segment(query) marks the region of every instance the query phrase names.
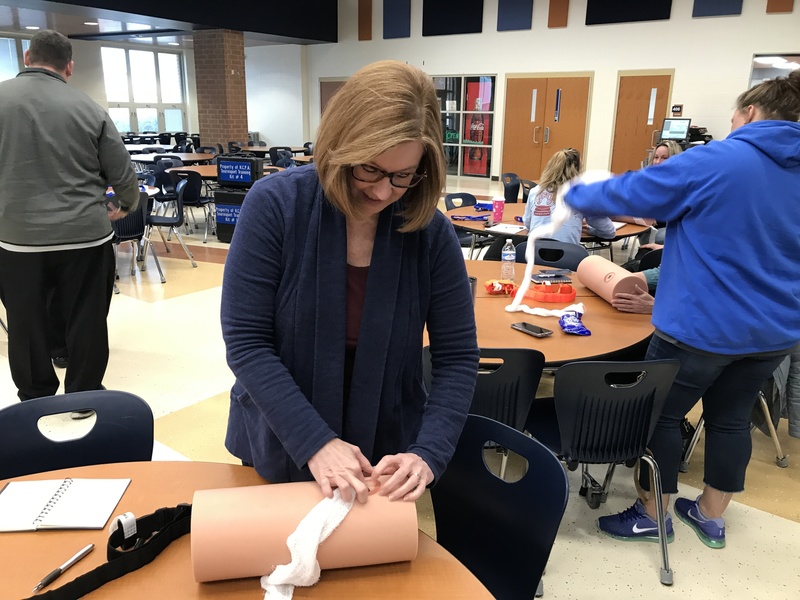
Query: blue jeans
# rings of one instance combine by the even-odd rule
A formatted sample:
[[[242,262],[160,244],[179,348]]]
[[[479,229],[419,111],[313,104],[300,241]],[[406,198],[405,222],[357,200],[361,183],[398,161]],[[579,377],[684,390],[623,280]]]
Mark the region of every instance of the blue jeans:
[[[743,491],[746,469],[750,459],[752,448],[750,428],[751,413],[761,387],[782,360],[784,356],[764,355],[714,355],[682,348],[654,334],[648,348],[646,360],[678,358],[681,365],[648,446],[660,468],[664,494],[678,493],[678,475],[682,452],[682,440],[679,426],[689,411],[702,397],[705,428],[705,450],[704,483],[722,492],[731,493]],[[640,486],[649,491],[649,470],[643,466],[640,473]]]

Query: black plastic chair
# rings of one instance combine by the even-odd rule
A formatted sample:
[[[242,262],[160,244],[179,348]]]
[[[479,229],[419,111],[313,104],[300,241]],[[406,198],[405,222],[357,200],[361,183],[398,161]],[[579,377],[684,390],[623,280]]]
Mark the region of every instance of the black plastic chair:
[[[158,154],[163,153],[165,152],[165,148],[160,146],[150,146],[142,148],[142,153],[149,154]]]
[[[506,203],[517,203],[520,186],[520,181],[518,176],[514,173],[503,173],[501,178],[504,188],[504,197]]]
[[[660,266],[663,252],[663,249],[657,249],[649,252],[642,257],[639,264],[639,270],[640,272],[648,269],[652,269]]]
[[[567,505],[569,486],[565,471],[554,454],[539,442],[508,426],[481,416],[469,415],[452,459],[437,484],[430,489],[436,523],[437,541],[471,571],[496,598],[507,600],[531,600],[536,593]],[[527,461],[527,470],[520,480],[512,483],[504,481],[488,470],[483,456],[488,442],[493,442],[514,451]]]
[[[306,142],[302,145],[306,150],[304,151],[304,155],[309,156],[313,155],[313,142]]]
[[[135,461],[149,461],[152,457],[154,435],[153,414],[148,404],[138,396],[122,391],[101,390],[70,393],[33,399],[12,404],[0,410],[0,479],[15,477],[52,470],[88,465]],[[39,418],[51,415],[86,410],[95,410],[96,419],[90,431],[76,438],[60,441],[51,440],[38,429]]]
[[[149,212],[148,202],[149,198],[147,192],[140,192],[139,203],[137,209],[123,218],[111,223],[113,234],[112,242],[114,246],[115,256],[115,262],[117,258],[118,247],[121,243],[130,242],[132,246],[131,251],[130,272],[131,276],[135,276],[136,260],[139,253],[139,243],[143,240],[145,232],[147,216]],[[115,286],[115,294],[120,292]]]
[[[201,144],[200,139],[200,135],[196,133],[189,134],[189,138],[195,148],[199,147]]]
[[[663,514],[661,480],[657,464],[647,450],[647,445],[660,415],[679,365],[677,360],[653,361],[593,361],[569,363],[560,367],[555,376],[553,398],[537,398],[531,408],[525,429],[532,435],[560,456],[572,471],[582,464],[582,485],[580,491],[591,508],[597,508],[606,498],[616,464],[622,462],[633,464],[638,458],[650,466],[653,480],[651,492],[656,501],[662,562],[660,577],[663,584],[672,585],[672,572],[669,567],[667,550],[666,527]],[[603,484],[599,484],[589,473],[588,464],[609,464]]]
[[[182,190],[182,202],[184,209],[198,208],[202,209],[204,216],[204,234],[203,243],[207,243],[207,238],[211,220],[211,211],[209,205],[213,202],[212,198],[202,195],[203,184],[201,175],[193,171],[171,170],[169,174],[176,189],[180,181],[186,180],[186,184]]]
[[[168,146],[172,144],[172,133],[166,132],[162,133],[159,133],[157,136],[159,143],[165,146]]]
[[[218,151],[217,147],[211,146],[198,146],[194,149],[196,153],[203,153],[213,155],[217,155]]]
[[[520,183],[522,190],[522,202],[525,203],[527,202],[531,190],[537,186],[536,182],[529,180],[524,179],[520,179]]]
[[[536,240],[534,260],[534,264],[539,265],[567,269],[575,271],[582,260],[588,256],[588,252],[581,244],[573,244],[545,238]],[[526,257],[527,241],[516,246],[517,262],[527,262]]]
[[[142,260],[142,270],[146,270],[146,262],[147,254],[152,245],[151,240],[153,227],[157,228],[168,253],[172,252],[161,231],[161,227],[167,227],[170,233],[175,235],[190,261],[193,268],[197,268],[197,264],[182,237],[179,230],[184,222],[183,189],[188,181],[183,179],[176,184],[176,196],[173,209],[167,209],[167,214],[161,215],[149,213],[147,217]],[[153,255],[162,283],[167,282],[154,249]]]
[[[176,146],[180,144],[188,138],[188,133],[186,132],[175,132],[173,135],[175,142]]]
[[[461,247],[465,247],[470,248],[468,258],[472,258],[476,249],[480,249],[491,244],[495,236],[474,234],[455,227]],[[447,211],[464,206],[473,206],[477,204],[477,200],[473,194],[467,193],[451,193],[444,196],[445,207]]]
[[[530,408],[534,400],[545,363],[544,355],[540,351],[528,348],[480,348],[480,359],[478,375],[469,413],[487,417],[523,431]],[[430,353],[430,348],[426,346],[423,350],[423,365],[426,384],[429,388],[432,380]],[[507,453],[503,453],[503,458],[500,470],[500,478],[505,476]]]
[[[285,146],[273,146],[269,148],[268,152],[271,164],[275,166],[281,166],[277,163],[282,157],[279,151],[288,152],[289,154],[289,159],[292,156],[291,147]]]

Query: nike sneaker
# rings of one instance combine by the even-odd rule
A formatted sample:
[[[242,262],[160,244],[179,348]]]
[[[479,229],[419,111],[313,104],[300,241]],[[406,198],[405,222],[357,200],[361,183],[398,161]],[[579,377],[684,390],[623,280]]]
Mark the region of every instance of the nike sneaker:
[[[614,515],[605,516],[598,519],[597,524],[600,531],[613,538],[625,541],[643,541],[658,542],[658,523],[648,515],[644,506],[639,498],[634,505],[626,510]],[[674,535],[671,514],[667,513],[665,518],[668,543],[673,541]]]
[[[723,518],[709,518],[704,515],[700,509],[698,502],[701,496],[698,496],[694,501],[684,498],[679,498],[675,500],[675,511],[679,518],[693,529],[704,544],[709,547],[715,549],[724,548],[726,544],[725,539],[725,522]]]

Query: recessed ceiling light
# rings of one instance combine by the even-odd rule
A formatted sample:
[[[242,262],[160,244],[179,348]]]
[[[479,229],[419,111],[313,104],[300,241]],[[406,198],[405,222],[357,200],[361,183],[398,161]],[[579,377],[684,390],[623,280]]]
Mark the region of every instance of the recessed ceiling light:
[[[181,45],[177,42],[168,42],[168,45],[174,46],[178,46]]]
[[[96,26],[100,23],[97,22],[89,21],[85,22],[82,24],[89,26]]]
[[[25,29],[30,30],[38,30],[41,28],[37,26],[26,26]]]

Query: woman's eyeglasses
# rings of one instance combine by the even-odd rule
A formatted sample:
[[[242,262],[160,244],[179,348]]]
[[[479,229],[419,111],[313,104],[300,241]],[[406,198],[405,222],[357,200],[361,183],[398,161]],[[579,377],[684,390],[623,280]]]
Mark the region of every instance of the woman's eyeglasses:
[[[354,179],[368,183],[375,183],[385,178],[389,178],[390,184],[395,187],[400,188],[410,188],[415,186],[421,182],[427,175],[426,173],[410,172],[406,171],[398,172],[387,172],[370,165],[362,164],[351,166],[351,173]]]

